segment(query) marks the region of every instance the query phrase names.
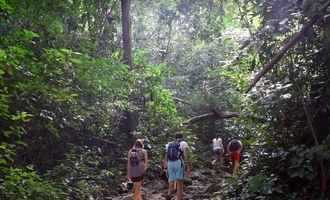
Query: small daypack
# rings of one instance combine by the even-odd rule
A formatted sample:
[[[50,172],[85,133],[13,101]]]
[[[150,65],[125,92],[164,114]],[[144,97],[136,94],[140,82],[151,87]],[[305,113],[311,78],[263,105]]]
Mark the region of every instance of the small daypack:
[[[140,161],[139,154],[137,150],[136,149],[132,149],[130,153],[130,162],[131,166],[138,166]]]
[[[178,160],[182,158],[183,154],[182,150],[180,148],[180,142],[172,142],[170,143],[169,143],[167,151],[167,156],[168,160],[173,161],[174,161]]]
[[[131,168],[130,167],[131,173],[131,175],[133,178],[142,176],[143,174],[144,168],[142,158],[141,159],[142,154],[142,150],[138,150],[134,148],[133,148],[130,153],[130,160],[129,160]]]

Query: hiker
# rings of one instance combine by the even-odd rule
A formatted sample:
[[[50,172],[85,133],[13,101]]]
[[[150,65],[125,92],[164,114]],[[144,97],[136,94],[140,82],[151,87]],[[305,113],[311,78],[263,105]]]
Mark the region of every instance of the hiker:
[[[185,169],[187,175],[190,176],[191,170],[191,164],[189,160],[189,147],[187,143],[183,140],[183,136],[181,133],[177,133],[175,136],[176,139],[166,145],[166,158],[168,173],[168,180],[169,184],[168,193],[166,197],[166,199],[171,199],[172,194],[175,193],[175,188],[173,187],[176,187],[176,198],[178,200],[182,200],[183,198],[183,180],[185,176]]]
[[[167,154],[166,156],[167,152],[168,144],[165,145],[164,153],[164,157],[161,161],[161,169],[160,178],[163,180],[167,183],[169,182],[168,177],[168,168],[167,163],[168,165],[167,158]],[[172,189],[174,189],[171,191],[176,191],[176,182],[174,182],[174,185]]]
[[[136,200],[142,200],[142,198],[141,189],[144,175],[148,166],[148,159],[147,152],[143,147],[143,141],[138,139],[133,146],[129,151],[128,156],[128,162],[127,167],[128,179],[133,182],[133,194],[134,192],[133,199]]]
[[[232,164],[232,173],[233,175],[237,175],[240,164],[240,154],[243,147],[242,143],[241,141],[237,139],[234,139],[230,141],[227,146],[227,151],[230,155],[230,157]]]
[[[223,164],[224,149],[222,139],[220,136],[221,135],[217,135],[212,141],[213,151],[214,156],[214,160],[212,161],[212,165],[215,165],[216,162],[219,161],[219,164],[220,170]]]

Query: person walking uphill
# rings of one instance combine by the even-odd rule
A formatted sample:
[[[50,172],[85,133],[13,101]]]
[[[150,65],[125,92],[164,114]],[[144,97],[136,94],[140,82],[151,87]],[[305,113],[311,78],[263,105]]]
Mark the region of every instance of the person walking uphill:
[[[173,141],[166,145],[166,157],[168,173],[168,177],[169,185],[168,194],[166,198],[167,199],[171,199],[171,196],[174,192],[174,188],[176,184],[176,200],[182,200],[183,198],[183,180],[185,176],[185,169],[188,176],[190,176],[191,170],[191,164],[189,160],[189,147],[187,143],[183,139],[183,135],[179,133],[177,133],[175,137],[175,141]]]
[[[224,149],[221,137],[219,136],[221,135],[217,135],[216,138],[213,139],[212,142],[213,149],[214,159],[212,162],[212,165],[215,165],[218,160],[219,162],[219,167],[221,170],[223,162]]]
[[[228,153],[229,151],[232,164],[232,171],[233,175],[237,175],[240,164],[240,154],[242,150],[243,146],[242,142],[241,141],[237,139],[234,139],[230,141],[227,146],[227,151]]]
[[[143,141],[142,141],[138,139],[133,146],[133,148],[129,150],[128,155],[127,171],[128,175],[128,179],[132,181],[133,183],[133,200],[142,200],[142,198],[141,189],[144,175],[148,166],[148,159],[147,152],[143,147]]]

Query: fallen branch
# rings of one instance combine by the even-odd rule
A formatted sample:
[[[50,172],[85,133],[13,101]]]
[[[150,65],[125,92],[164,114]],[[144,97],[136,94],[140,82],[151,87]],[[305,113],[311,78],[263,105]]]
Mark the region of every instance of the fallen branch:
[[[213,112],[208,113],[193,117],[184,122],[184,124],[189,124],[209,119],[225,119],[230,118],[237,117],[241,114],[237,112],[230,112],[226,111],[218,112],[213,111]]]
[[[189,105],[190,105],[192,104],[184,100],[177,97],[173,97],[173,100],[177,102],[183,103]]]
[[[297,44],[308,30],[317,22],[324,16],[321,14],[321,15],[317,15],[312,18],[309,22],[304,25],[303,26],[301,30],[293,36],[289,42],[285,44],[275,56],[265,65],[263,67],[261,71],[259,71],[252,81],[246,92],[249,92],[264,75],[273,68],[276,63],[278,63],[288,50]],[[327,2],[321,10],[321,13],[323,13],[324,13],[329,6],[330,2]]]

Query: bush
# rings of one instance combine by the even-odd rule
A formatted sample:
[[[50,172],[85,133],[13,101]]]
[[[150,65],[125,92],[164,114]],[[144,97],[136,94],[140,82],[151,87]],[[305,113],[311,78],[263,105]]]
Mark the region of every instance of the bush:
[[[1,193],[0,197],[8,200],[49,200],[64,199],[65,195],[60,189],[56,187],[52,184],[42,179],[36,172],[31,169],[9,168],[7,174],[4,178],[0,189]]]

